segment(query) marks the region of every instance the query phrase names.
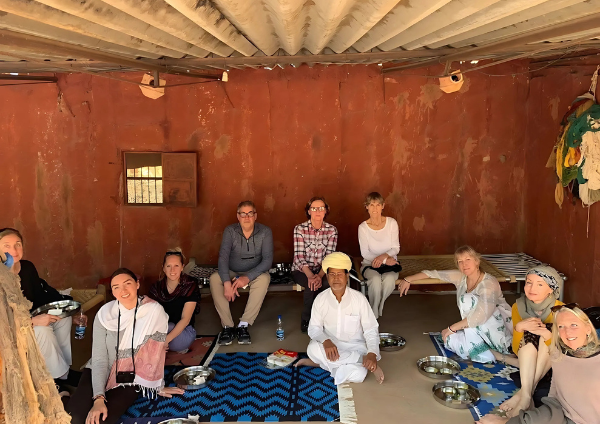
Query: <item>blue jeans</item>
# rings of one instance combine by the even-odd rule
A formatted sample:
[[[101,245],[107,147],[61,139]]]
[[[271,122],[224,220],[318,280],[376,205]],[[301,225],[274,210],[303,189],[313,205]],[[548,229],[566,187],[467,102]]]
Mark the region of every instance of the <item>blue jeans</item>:
[[[182,332],[169,343],[169,350],[178,352],[189,348],[190,346],[196,338],[196,331],[194,327],[188,325]],[[168,332],[170,333],[176,325],[175,323],[169,322],[168,327]]]

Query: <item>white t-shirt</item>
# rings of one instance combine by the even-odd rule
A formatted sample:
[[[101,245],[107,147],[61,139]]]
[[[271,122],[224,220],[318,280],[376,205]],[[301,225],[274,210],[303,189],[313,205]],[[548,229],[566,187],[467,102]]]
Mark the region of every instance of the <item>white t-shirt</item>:
[[[362,266],[370,265],[375,258],[381,254],[386,253],[396,260],[400,250],[399,233],[398,223],[394,218],[386,217],[386,224],[381,230],[374,230],[369,227],[366,221],[362,222],[358,228],[358,235],[362,259]]]

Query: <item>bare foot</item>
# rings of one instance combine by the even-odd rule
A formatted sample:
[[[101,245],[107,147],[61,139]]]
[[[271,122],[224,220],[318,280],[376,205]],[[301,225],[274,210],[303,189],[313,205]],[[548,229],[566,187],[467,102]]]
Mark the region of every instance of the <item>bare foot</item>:
[[[506,415],[510,418],[515,417],[518,415],[521,410],[527,410],[531,407],[532,403],[532,401],[531,397],[521,396],[519,397],[519,401],[517,404],[512,410],[508,411]]]
[[[378,365],[374,371],[373,372],[373,373],[377,380],[379,384],[382,384],[384,380],[384,375],[382,370],[380,366]]]
[[[520,398],[520,395],[521,391],[519,390],[518,392],[499,406],[499,409],[503,411],[509,411],[515,408],[519,402]]]
[[[319,367],[319,365],[311,360],[310,358],[303,358],[294,364],[294,367],[304,366]]]

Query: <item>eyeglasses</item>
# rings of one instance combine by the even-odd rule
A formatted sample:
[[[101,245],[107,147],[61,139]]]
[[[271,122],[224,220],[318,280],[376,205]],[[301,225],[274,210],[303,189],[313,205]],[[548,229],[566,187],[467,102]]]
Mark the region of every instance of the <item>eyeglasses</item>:
[[[326,207],[310,207],[309,210],[313,212],[321,212],[326,211]]]
[[[551,308],[552,313],[556,312],[562,308],[567,308],[572,310],[576,307],[579,308],[579,307],[578,303],[567,303],[569,304],[557,305]]]
[[[250,217],[251,218],[255,216],[256,214],[256,212],[252,211],[248,212],[238,212],[237,214],[242,218]]]

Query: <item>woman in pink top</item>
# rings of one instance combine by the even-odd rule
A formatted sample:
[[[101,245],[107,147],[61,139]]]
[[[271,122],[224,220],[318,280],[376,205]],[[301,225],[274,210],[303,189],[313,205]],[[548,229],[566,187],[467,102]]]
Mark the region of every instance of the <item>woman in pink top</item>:
[[[489,414],[482,418],[478,423],[489,424],[600,424],[600,346],[596,331],[586,314],[574,303],[565,305],[557,305],[554,309],[554,323],[552,333],[552,364],[553,376],[549,396],[543,399],[543,405],[539,408],[526,411],[521,410],[517,416],[510,419]]]

